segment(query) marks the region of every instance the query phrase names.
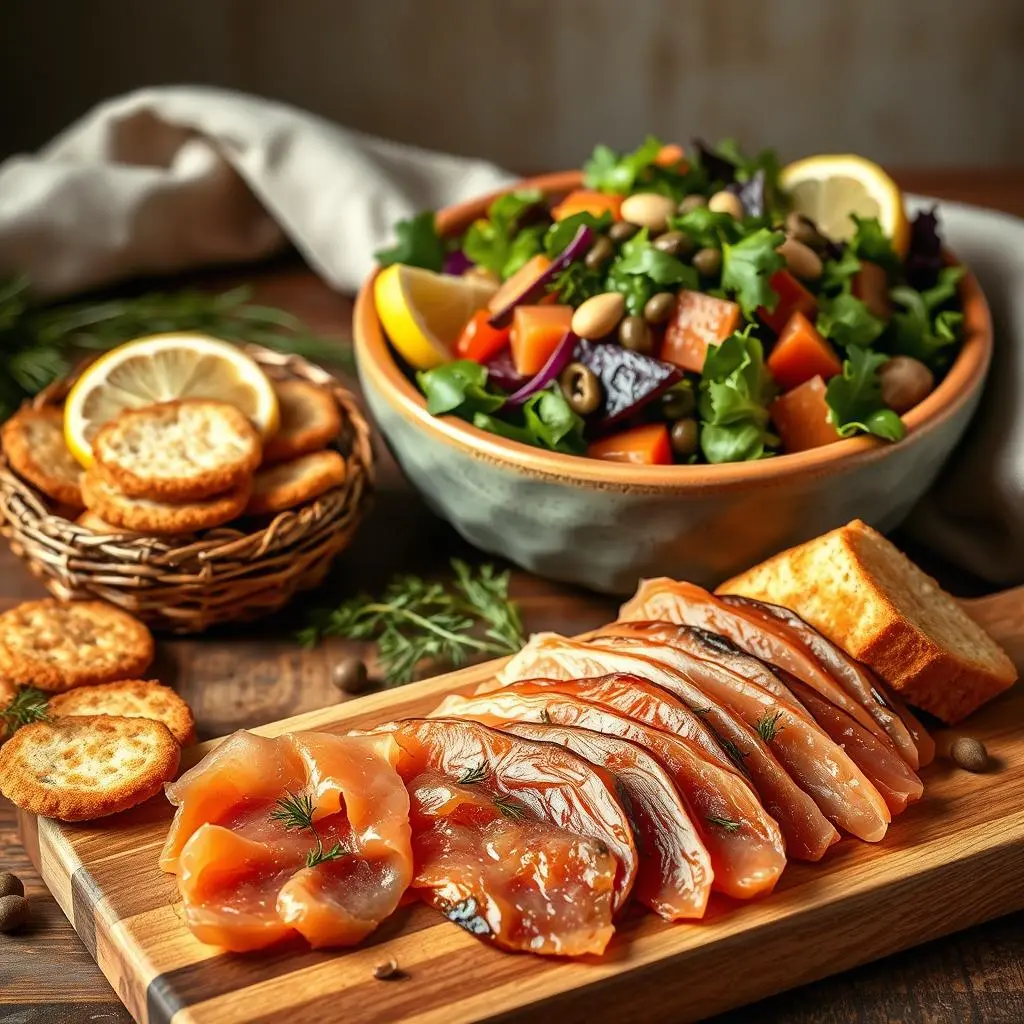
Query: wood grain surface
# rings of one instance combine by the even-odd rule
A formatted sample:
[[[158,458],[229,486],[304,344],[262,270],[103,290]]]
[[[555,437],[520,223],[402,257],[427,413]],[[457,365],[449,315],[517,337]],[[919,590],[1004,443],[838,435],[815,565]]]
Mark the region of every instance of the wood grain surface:
[[[1014,914],[716,1018],[716,1024],[742,1024],[754,1020],[774,1024],[880,1024],[897,1021],[909,1024],[1009,1024],[1024,1020],[1024,914]],[[156,673],[179,688],[195,709],[203,739],[333,704],[341,697],[330,683],[330,669],[348,645],[333,642],[314,652],[301,651],[289,639],[300,611],[257,628],[215,634],[200,641],[161,641]],[[15,835],[13,809],[0,798],[0,870],[14,870],[24,878],[32,908],[32,923],[16,935],[0,936],[0,1020],[14,1024],[72,1024],[94,1020],[109,1024],[128,1024],[130,1017],[30,865]],[[395,570],[443,573],[449,555],[474,556],[413,497],[383,450],[381,489],[374,514],[321,593],[320,601],[335,600],[358,589],[376,587]],[[242,279],[257,283],[261,299],[293,310],[321,330],[345,338],[351,306],[305,271],[287,266],[214,280],[216,286]],[[594,596],[516,573],[512,589],[523,605],[528,628],[578,632],[606,620],[613,607]],[[900,176],[907,188],[1024,213],[1024,172],[932,172]],[[5,549],[0,552],[0,608],[42,592]],[[959,592],[978,592],[978,582],[930,567]],[[923,901],[946,899],[945,893],[927,893]],[[954,898],[970,901],[970,889]]]

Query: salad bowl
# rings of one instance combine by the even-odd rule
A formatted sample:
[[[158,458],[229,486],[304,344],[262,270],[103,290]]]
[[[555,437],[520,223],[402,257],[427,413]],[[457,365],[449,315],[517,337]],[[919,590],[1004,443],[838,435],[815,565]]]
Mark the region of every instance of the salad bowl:
[[[374,273],[362,287],[355,308],[354,331],[359,378],[372,415],[405,474],[431,507],[472,544],[540,575],[615,595],[633,590],[639,577],[668,575],[711,586],[753,563],[858,517],[884,532],[895,528],[929,487],[964,432],[979,401],[992,350],[992,325],[986,300],[974,276],[968,273],[959,284],[964,320],[962,346],[952,366],[933,392],[903,417],[907,435],[895,444],[860,435],[808,450],[754,461],[709,465],[639,465],[585,458],[531,447],[482,430],[454,417],[429,415],[424,398],[390,348],[374,305]],[[484,214],[496,193],[440,211],[437,225],[443,234],[458,233]],[[573,170],[531,178],[514,186],[558,196],[580,186],[581,173]]]

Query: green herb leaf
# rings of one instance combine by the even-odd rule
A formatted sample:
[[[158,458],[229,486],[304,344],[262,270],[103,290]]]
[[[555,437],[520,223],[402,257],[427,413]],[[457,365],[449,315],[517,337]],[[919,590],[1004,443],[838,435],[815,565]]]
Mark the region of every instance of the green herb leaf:
[[[767,712],[757,721],[756,726],[757,731],[766,744],[771,743],[782,728],[779,724],[783,714],[782,710],[774,713]]]
[[[540,252],[545,228],[539,225],[532,226],[524,235],[524,240],[517,239],[518,225],[524,214],[543,201],[542,192],[534,189],[523,189],[503,194],[494,200],[488,210],[487,218],[475,221],[467,231],[463,239],[463,251],[468,258],[503,278],[509,276],[533,255]]]
[[[392,248],[378,251],[374,256],[381,267],[399,263],[423,268],[438,272],[442,271],[445,255],[445,246],[436,229],[435,215],[433,211],[424,211],[410,219],[398,221],[395,227],[397,242]]]
[[[871,313],[864,302],[848,291],[844,291],[830,299],[823,296],[819,298],[819,310],[816,326],[823,335],[844,347],[853,346],[870,347],[885,329],[885,323]]]
[[[861,270],[861,261],[850,247],[846,247],[839,258],[829,258],[823,261],[823,272],[819,284],[820,291],[829,295],[848,290],[852,285],[852,279]]]
[[[538,446],[571,454],[583,454],[586,450],[586,444],[583,438],[584,421],[575,413],[559,388],[554,387],[540,391],[529,398],[523,406],[523,414],[526,427]]]
[[[486,781],[489,776],[489,770],[482,761],[481,764],[472,768],[467,769],[458,780],[460,784],[467,785],[477,784]]]
[[[587,226],[597,232],[604,232],[612,223],[611,213],[605,212],[598,217],[586,211],[582,211],[554,223],[546,229],[543,238],[543,250],[549,257],[554,258],[563,252],[574,239],[580,227]]]
[[[658,287],[648,276],[624,273],[614,263],[606,279],[597,293],[610,290],[620,292],[624,296],[627,315],[641,316],[646,302],[658,291]]]
[[[478,412],[488,413],[496,410],[504,404],[505,397],[487,390],[487,371],[485,367],[471,360],[455,360],[429,370],[416,372],[416,382],[427,399],[427,411],[432,415],[452,414],[467,418]]]
[[[881,265],[891,276],[901,273],[902,265],[892,246],[891,240],[884,232],[877,217],[862,218],[855,214],[850,214],[855,223],[856,229],[849,248],[858,258]]]
[[[619,154],[606,145],[597,145],[591,157],[584,165],[584,185],[589,188],[611,193],[627,195],[632,192],[643,172],[654,163],[663,145],[660,139],[649,135],[644,143],[631,153]]]
[[[691,238],[697,247],[721,249],[724,242],[735,242],[742,238],[744,232],[742,223],[728,213],[714,212],[705,206],[696,208],[687,213],[670,218],[669,225],[673,230],[681,231]]]
[[[707,816],[706,821],[710,824],[727,832],[737,832],[741,827],[740,822],[728,818],[713,816]]]
[[[778,296],[769,285],[771,275],[785,266],[785,260],[775,249],[786,239],[783,232],[761,228],[736,243],[723,245],[722,288],[734,294],[745,316],[751,318],[760,306],[773,311],[778,300]]]
[[[560,303],[577,307],[590,298],[608,290],[604,275],[599,271],[588,268],[581,260],[570,264],[566,269],[556,276],[553,282],[548,286],[548,290],[556,295]]]
[[[33,687],[24,687],[18,691],[5,707],[0,708],[0,724],[12,733],[23,726],[48,719],[48,698],[47,694]]]
[[[500,275],[503,279],[510,277],[534,256],[540,253],[543,248],[543,241],[547,228],[543,225],[534,225],[518,231],[509,248],[508,256],[502,268]]]
[[[322,844],[308,852],[305,863],[307,868],[312,868],[322,863],[338,860],[350,855],[351,851],[340,842],[337,842],[333,847],[328,850],[322,849]]]
[[[527,809],[520,803],[512,798],[507,796],[501,795],[494,797],[494,805],[504,817],[514,821],[521,821],[527,817]]]
[[[644,228],[622,246],[621,255],[615,260],[614,269],[617,273],[625,275],[644,276],[658,286],[677,285],[688,288],[697,288],[699,284],[699,277],[696,270],[675,257],[656,248],[650,243],[648,230]]]
[[[903,309],[892,316],[888,334],[889,346],[894,353],[914,357],[937,371],[944,369],[951,360],[955,344],[960,340],[964,314],[958,311],[939,308],[955,298],[959,281],[966,271],[963,267],[945,267],[940,273],[936,285],[924,292],[919,292],[908,285],[900,285],[891,289],[890,296],[893,302]]]
[[[269,816],[271,820],[281,823],[287,831],[295,831],[310,830],[314,827],[313,822],[314,806],[312,798],[308,793],[294,794],[286,792],[285,796],[279,799],[275,804]]]
[[[906,434],[905,426],[897,414],[883,405],[878,369],[888,360],[889,356],[853,345],[848,348],[842,373],[829,380],[826,392],[826,401],[830,411],[828,416],[842,438],[859,433],[869,433],[893,442],[899,440]]]

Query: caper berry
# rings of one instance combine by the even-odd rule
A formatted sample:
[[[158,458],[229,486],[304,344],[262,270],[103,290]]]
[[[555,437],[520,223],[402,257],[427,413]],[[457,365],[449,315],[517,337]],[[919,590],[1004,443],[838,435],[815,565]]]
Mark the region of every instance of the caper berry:
[[[696,400],[692,384],[688,379],[684,379],[663,394],[661,398],[661,411],[665,418],[672,421],[679,420],[692,415],[696,407]]]
[[[657,292],[646,303],[643,310],[644,319],[650,324],[660,324],[669,318],[675,306],[676,299],[675,295],[669,292]]]
[[[335,665],[332,675],[332,682],[340,690],[345,693],[354,694],[360,693],[366,690],[369,682],[368,672],[365,663],[355,655],[346,655]]]
[[[651,355],[653,351],[653,338],[649,327],[642,316],[629,316],[624,318],[619,327],[619,341],[624,348],[645,355]]]
[[[596,411],[601,404],[603,393],[600,381],[591,369],[582,363],[572,362],[562,372],[559,381],[563,394],[571,408],[579,415],[586,416]]]
[[[597,238],[584,258],[584,262],[587,267],[591,269],[598,269],[606,263],[614,254],[614,246],[611,240],[607,237],[602,235]]]
[[[696,453],[699,441],[699,426],[696,419],[692,417],[686,417],[676,421],[671,428],[670,435],[671,446],[676,455],[684,458]]]
[[[613,224],[608,230],[608,236],[614,243],[621,243],[627,241],[633,237],[639,230],[638,226],[625,221],[620,221]]]
[[[678,205],[677,210],[680,215],[684,215],[696,209],[707,206],[707,198],[699,194],[691,194],[682,199]]]
[[[652,243],[653,247],[672,256],[686,256],[693,252],[695,246],[691,238],[682,232],[676,231],[668,231],[655,238]]]
[[[702,248],[693,256],[692,264],[703,277],[714,277],[720,272],[722,264],[722,255],[720,250],[712,248]]]

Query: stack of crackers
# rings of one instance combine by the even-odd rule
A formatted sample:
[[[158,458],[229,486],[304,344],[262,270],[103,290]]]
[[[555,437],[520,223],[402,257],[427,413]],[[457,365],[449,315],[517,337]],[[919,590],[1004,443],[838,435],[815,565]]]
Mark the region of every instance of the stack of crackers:
[[[274,382],[279,408],[279,430],[264,442],[246,416],[227,401],[201,398],[168,401],[126,410],[99,429],[92,440],[92,464],[84,471],[65,445],[61,410],[54,408],[24,408],[2,426],[2,443],[12,469],[56,503],[55,510],[96,532],[162,535],[187,534],[224,525],[238,518],[268,516],[301,505],[344,483],[347,468],[341,454],[327,447],[341,431],[341,417],[331,392],[301,380]]]
[[[17,725],[5,711],[30,694],[37,699],[32,716],[38,720],[14,730],[0,749],[0,791],[16,805],[31,812],[68,821],[87,820],[122,811],[155,795],[177,773],[181,747],[194,742],[194,718],[187,704],[166,685],[137,678],[147,670],[154,656],[153,637],[144,625],[125,612],[100,601],[62,603],[47,599],[25,603],[0,615],[0,719],[11,733]]]

